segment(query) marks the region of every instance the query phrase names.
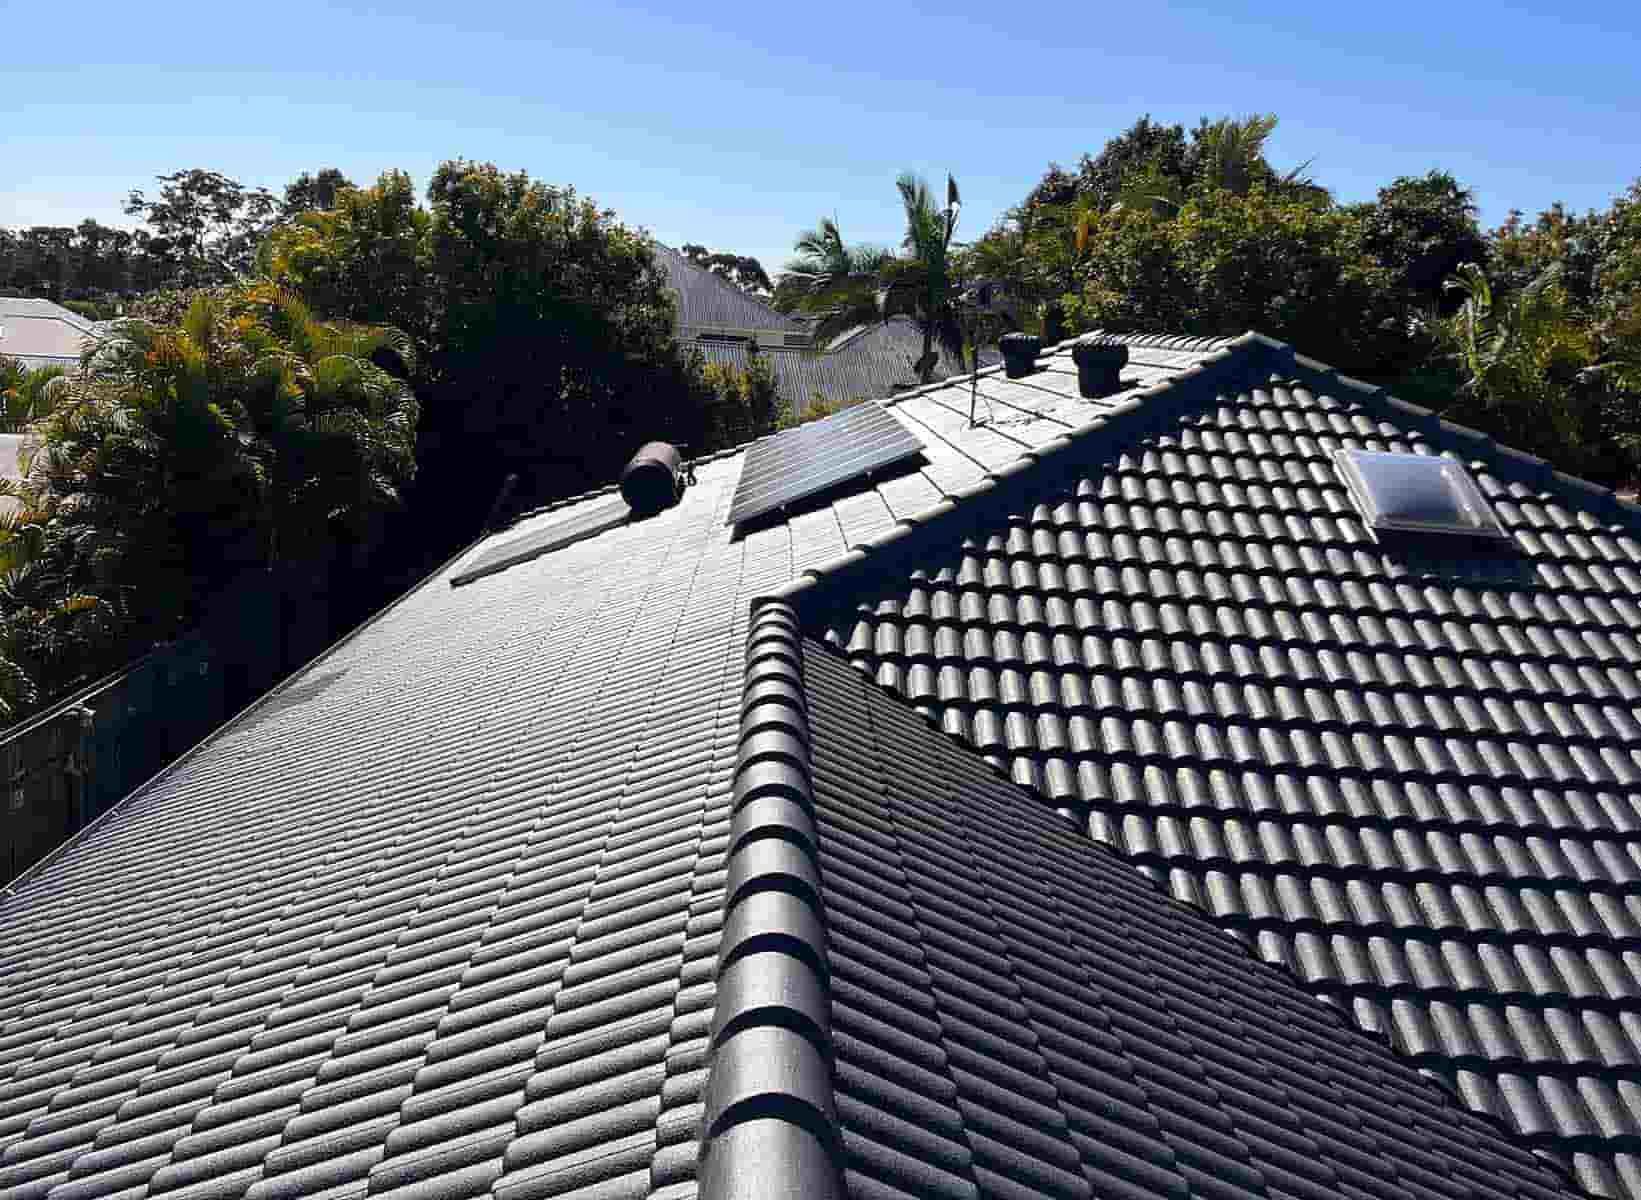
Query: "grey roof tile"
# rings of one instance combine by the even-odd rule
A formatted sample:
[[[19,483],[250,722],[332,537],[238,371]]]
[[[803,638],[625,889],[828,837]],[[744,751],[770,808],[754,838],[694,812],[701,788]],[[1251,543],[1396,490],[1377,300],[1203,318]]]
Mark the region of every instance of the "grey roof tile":
[[[740,458],[707,460],[679,507],[452,592],[438,576],[118,808],[0,901],[0,1173],[17,1194],[287,1196],[712,1194],[758,1156],[863,1195],[1010,1192],[1388,1194],[1381,1160],[1393,1162],[1398,1193],[1556,1192],[1558,1180],[1383,1058],[1357,1059],[1319,1089],[1315,1072],[1344,1029],[1328,1004],[1402,1042],[1405,1055],[1502,1115],[1530,1102],[1546,1137],[1579,1149],[1578,1178],[1624,1183],[1640,1030],[1636,815],[1626,796],[1641,765],[1631,620],[1639,543],[1592,519],[1588,492],[1525,487],[1502,465],[1482,485],[1513,498],[1513,523],[1555,543],[1526,604],[1484,572],[1430,584],[1364,540],[1323,453],[1343,439],[1422,443],[1346,389],[1264,386],[1193,414],[1166,381],[1226,377],[1258,342],[1138,337],[1120,395],[1084,401],[1064,346],[1018,382],[984,373],[975,428],[966,386],[913,390],[887,406],[926,443],[918,469],[832,498],[738,538],[722,527]],[[969,551],[913,571],[914,587],[865,592],[848,637],[878,678],[1060,807],[999,824],[965,805],[1001,779],[945,742],[884,772],[866,711],[830,704],[833,738],[773,718],[818,704],[793,655],[753,638],[763,699],[742,709],[749,600],[850,562],[875,565],[953,517],[977,533]],[[1316,997],[1254,975],[1244,948],[1167,905],[1141,874],[1202,905],[1243,941],[1303,971]],[[817,842],[802,796],[810,742],[831,767],[820,879],[788,850]],[[998,522],[997,496],[1048,469],[1070,489]],[[1008,850],[1021,835],[1112,868],[1088,879]],[[947,810],[886,807],[883,787],[971,798]],[[1127,420],[1145,429],[1085,471],[1082,451]],[[1088,848],[1067,818],[1133,854],[1133,871]],[[1255,1070],[1230,1045],[1273,1046]],[[1365,770],[1351,738],[1380,748]]]
[[[1416,1124],[1404,1112],[1424,1089],[1397,1082],[1398,1067],[1379,1047],[1328,1018],[1289,1019],[1298,990],[1261,976],[1253,961],[1193,937],[1189,918],[998,778],[976,770],[951,743],[812,644],[803,652],[814,743],[815,809],[829,913],[839,1120],[847,1181],[858,1194],[1040,1194],[1261,1195],[1278,1179],[1295,1195],[1337,1195],[1348,1180],[1368,1194],[1476,1194],[1452,1187],[1456,1163],[1497,1190],[1504,1178],[1537,1170],[1547,1195],[1565,1186],[1480,1125],[1468,1127],[1431,1092]],[[909,1010],[939,1017],[941,1054],[931,1054],[929,1037],[905,1037],[886,1016]],[[1185,944],[1213,961],[1214,997],[1201,991],[1205,963],[1179,968]],[[928,962],[922,972],[885,974],[880,963]],[[871,794],[854,794],[852,779],[878,780]]]
[[[1001,487],[985,521],[943,536],[938,519],[885,546],[885,566],[836,569],[800,595],[807,621],[881,685],[900,691],[953,734],[1060,805],[1074,799],[1091,831],[1183,897],[1205,899],[1216,918],[1294,966],[1324,998],[1343,986],[1350,1003],[1385,1012],[1390,998],[1464,994],[1456,1019],[1475,1025],[1519,998],[1567,994],[1566,987],[1462,966],[1464,959],[1545,948],[1581,961],[1604,948],[1605,978],[1633,996],[1634,883],[1641,862],[1628,795],[1641,771],[1634,642],[1627,583],[1636,518],[1606,497],[1549,481],[1504,451],[1469,442],[1461,456],[1483,459],[1483,488],[1514,497],[1497,510],[1514,538],[1513,558],[1475,563],[1455,554],[1407,560],[1367,537],[1325,455],[1341,444],[1435,453],[1447,444],[1377,394],[1337,388],[1333,377],[1278,366],[1273,381],[1177,384],[1173,415],[1077,436],[1063,475],[1044,468]],[[1517,1061],[1520,1084],[1487,1084],[1502,1115],[1515,1101],[1547,1150],[1570,1136],[1618,1154],[1629,1136],[1565,1086],[1537,1032],[1536,1049],[1498,1058],[1516,1039],[1480,1039],[1472,1073]],[[1077,629],[1030,681],[1004,680],[1022,633],[1047,616]],[[1284,904],[1259,902],[1273,878],[1356,888],[1356,900],[1322,914],[1291,889]],[[1610,1023],[1590,1068],[1633,1059],[1639,1047]],[[920,580],[952,581],[912,627],[902,609]],[[1236,814],[1272,790],[1280,817],[1247,824]],[[1450,1060],[1423,1024],[1407,1027],[1441,1071]],[[1312,947],[1304,927],[1376,934]],[[1201,772],[1231,765],[1235,785],[1202,792]],[[1421,895],[1416,907],[1385,910],[1397,888]],[[925,660],[944,683],[908,682]],[[1446,929],[1466,940],[1428,942],[1428,929]]]

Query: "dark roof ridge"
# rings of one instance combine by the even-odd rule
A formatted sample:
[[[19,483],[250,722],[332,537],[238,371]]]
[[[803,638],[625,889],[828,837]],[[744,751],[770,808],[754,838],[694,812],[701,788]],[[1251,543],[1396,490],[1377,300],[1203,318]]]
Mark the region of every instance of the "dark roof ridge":
[[[1161,348],[1191,349],[1197,346],[1160,346],[1161,341],[1208,342],[1216,347],[1201,360],[1165,381],[1131,392],[1126,399],[1082,425],[1024,452],[999,470],[988,471],[980,482],[949,494],[929,508],[898,521],[893,529],[860,543],[841,556],[804,570],[797,578],[771,593],[771,597],[795,603],[808,603],[821,588],[839,585],[864,564],[881,562],[885,554],[905,549],[905,541],[942,522],[960,507],[994,498],[1002,485],[1043,465],[1054,466],[1070,451],[1091,436],[1127,430],[1130,425],[1150,421],[1173,410],[1165,401],[1187,397],[1189,386],[1230,371],[1245,370],[1272,347],[1288,350],[1284,345],[1252,331],[1234,339],[1169,339],[1147,336],[1132,342]],[[895,403],[933,388],[912,391],[895,398]],[[951,387],[955,379],[936,386]]]
[[[823,908],[820,892],[799,623],[791,605],[773,602],[755,606],[750,625],[726,869],[723,929],[716,976],[718,985],[701,1134],[700,1194],[707,1200],[782,1195],[842,1200],[831,1063],[830,1000]]]

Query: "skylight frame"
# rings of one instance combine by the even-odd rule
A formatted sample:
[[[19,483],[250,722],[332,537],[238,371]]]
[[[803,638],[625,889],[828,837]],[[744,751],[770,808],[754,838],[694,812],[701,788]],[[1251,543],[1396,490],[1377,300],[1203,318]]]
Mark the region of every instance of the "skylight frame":
[[[1412,535],[1420,537],[1483,539],[1490,542],[1512,541],[1464,463],[1450,457],[1341,447],[1332,453],[1339,474],[1366,526],[1375,535]],[[1407,487],[1423,488],[1427,501],[1444,492],[1453,514],[1452,518],[1403,516],[1409,507]],[[1403,491],[1403,505],[1395,504],[1397,490]],[[1426,476],[1422,479],[1406,479],[1409,474]]]

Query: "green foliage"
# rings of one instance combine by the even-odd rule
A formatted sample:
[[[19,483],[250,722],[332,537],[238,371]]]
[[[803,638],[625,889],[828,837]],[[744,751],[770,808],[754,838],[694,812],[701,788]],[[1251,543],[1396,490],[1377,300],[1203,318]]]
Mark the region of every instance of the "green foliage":
[[[244,276],[251,268],[259,242],[271,224],[277,207],[273,196],[264,188],[251,189],[220,173],[196,168],[156,177],[161,186],[158,196],[151,198],[138,188],[128,195],[124,212],[141,218],[151,231],[150,252],[171,264],[167,281],[184,288],[220,283]]]
[[[699,453],[709,453],[756,439],[785,426],[788,409],[779,394],[777,380],[768,358],[753,343],[745,370],[726,364],[705,364],[702,376],[711,394],[705,409],[704,431]]]
[[[706,407],[713,392],[696,363],[682,355],[674,340],[672,303],[647,238],[575,192],[482,164],[456,159],[439,167],[420,206],[408,175],[390,170],[370,188],[340,190],[330,211],[306,211],[271,232],[260,254],[266,274],[301,294],[320,313],[402,328],[420,353],[417,383],[426,403],[422,431],[438,450],[426,463],[446,500],[488,490],[510,469],[525,475],[525,494],[556,496],[610,481],[639,443],[655,437],[694,447],[705,437]]]
[[[48,415],[65,393],[68,383],[68,372],[60,366],[29,368],[16,359],[0,354],[0,432],[16,433],[31,423]]]
[[[1478,225],[1473,194],[1447,172],[1434,170],[1421,177],[1400,177],[1379,191],[1376,202],[1352,210],[1363,223],[1363,247],[1394,274],[1395,281],[1415,304],[1432,309],[1443,306],[1445,281],[1464,263],[1486,263],[1489,250]]]
[[[289,218],[303,212],[314,211],[327,211],[335,209],[340,193],[356,186],[338,168],[328,167],[320,170],[316,175],[304,172],[286,186],[280,208],[282,217]]]
[[[746,292],[759,298],[767,298],[773,295],[774,286],[760,262],[754,257],[737,255],[729,252],[711,252],[700,244],[685,244],[680,251],[688,260]]]
[[[1475,425],[1512,446],[1543,456],[1562,468],[1600,482],[1616,484],[1632,482],[1641,459],[1641,419],[1633,399],[1616,390],[1596,371],[1598,340],[1577,314],[1554,264],[1512,294],[1498,295],[1483,269],[1466,263],[1448,285],[1463,299],[1457,313],[1437,326],[1441,346],[1457,361],[1463,382],[1459,397],[1445,412],[1456,420]]]
[[[52,299],[73,308],[76,301],[90,301],[93,312],[75,308],[91,319],[110,319],[118,305],[107,297],[138,292],[160,285],[170,268],[169,261],[153,251],[153,240],[147,232],[113,229],[88,218],[76,227],[36,227],[18,230],[0,230],[0,291]]]
[[[432,336],[433,291],[427,278],[426,239],[431,218],[418,204],[412,180],[402,171],[387,171],[368,189],[343,188],[336,193],[330,209],[301,212],[272,230],[258,253],[262,272],[302,294],[317,311],[363,322],[390,325],[405,331],[425,347]]]
[[[395,506],[413,473],[417,403],[408,386],[375,361],[415,362],[406,338],[392,330],[317,321],[300,300],[270,284],[195,293],[175,324],[124,320],[115,335],[88,351],[79,373],[46,386],[59,392],[50,411],[30,426],[35,440],[22,481],[3,488],[21,509],[4,532],[14,571],[0,609],[16,621],[0,634],[0,653],[33,675],[47,695],[119,661],[135,647],[172,634],[199,617],[201,602],[240,571],[295,560],[324,561],[333,545],[354,545],[373,536],[381,513]]]
[[[1377,364],[1402,337],[1390,275],[1362,247],[1360,223],[1345,211],[1320,208],[1308,200],[1257,186],[1245,196],[1221,189],[1198,193],[1170,218],[1144,210],[1123,209],[1095,215],[1080,263],[1081,290],[1063,301],[1072,329],[1163,329],[1225,335],[1256,329],[1305,347],[1306,352],[1347,369]]]
[[[794,247],[798,256],[786,265],[777,298],[791,309],[814,316],[814,343],[823,346],[851,328],[904,316],[911,318],[923,334],[923,353],[915,367],[921,381],[928,383],[938,362],[934,342],[960,354],[964,336],[957,305],[955,233],[962,202],[954,179],[949,176],[944,207],[936,203],[925,181],[908,172],[896,179],[906,221],[900,256],[879,248],[845,243],[835,218],[823,218],[815,228],[799,235]]]
[[[790,410],[783,411],[777,424],[777,429],[783,431],[826,418],[866,401],[865,397],[857,397],[827,401],[818,392],[801,413]]]

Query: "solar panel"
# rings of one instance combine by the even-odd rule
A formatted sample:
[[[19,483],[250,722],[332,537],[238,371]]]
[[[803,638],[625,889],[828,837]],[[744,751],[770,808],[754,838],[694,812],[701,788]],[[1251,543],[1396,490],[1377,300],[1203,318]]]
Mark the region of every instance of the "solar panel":
[[[504,570],[597,534],[624,522],[630,511],[626,501],[618,498],[595,506],[583,512],[523,536],[504,542],[485,552],[451,578],[451,586],[459,586]]]
[[[867,402],[854,406],[828,418],[791,430],[754,445],[748,452],[726,524],[737,525],[873,471],[893,465],[922,451],[922,443],[876,403]]]

